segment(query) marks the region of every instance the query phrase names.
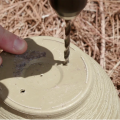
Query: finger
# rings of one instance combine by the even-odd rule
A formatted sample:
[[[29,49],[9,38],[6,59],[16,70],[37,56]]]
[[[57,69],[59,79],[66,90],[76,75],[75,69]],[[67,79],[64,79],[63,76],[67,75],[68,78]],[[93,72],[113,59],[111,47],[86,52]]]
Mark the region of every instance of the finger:
[[[2,58],[0,56],[0,66],[2,63]]]
[[[24,53],[27,49],[27,45],[26,41],[13,34],[8,31],[7,31],[2,27],[0,25],[0,48],[7,52],[9,52],[15,54],[20,54]]]

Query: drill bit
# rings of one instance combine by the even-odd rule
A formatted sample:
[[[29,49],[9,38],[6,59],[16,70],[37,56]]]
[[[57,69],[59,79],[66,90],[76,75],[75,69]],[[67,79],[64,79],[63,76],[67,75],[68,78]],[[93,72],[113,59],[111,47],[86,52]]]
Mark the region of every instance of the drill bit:
[[[71,29],[70,20],[65,20],[66,24],[65,33],[66,38],[65,39],[65,47],[64,56],[65,60],[63,64],[66,65],[67,65],[69,61],[70,47],[70,31]]]

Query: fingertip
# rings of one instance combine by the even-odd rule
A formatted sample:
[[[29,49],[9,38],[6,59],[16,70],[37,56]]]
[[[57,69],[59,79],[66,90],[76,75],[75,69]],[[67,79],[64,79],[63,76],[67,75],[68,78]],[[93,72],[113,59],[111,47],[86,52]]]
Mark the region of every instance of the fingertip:
[[[25,44],[24,42],[25,45],[23,53],[24,52],[27,50],[28,46],[26,41],[24,39]]]
[[[27,49],[27,42],[14,34],[10,32],[5,30],[4,28],[0,27],[0,46],[4,51],[14,54],[23,54]]]
[[[2,63],[2,58],[0,56],[0,66]]]

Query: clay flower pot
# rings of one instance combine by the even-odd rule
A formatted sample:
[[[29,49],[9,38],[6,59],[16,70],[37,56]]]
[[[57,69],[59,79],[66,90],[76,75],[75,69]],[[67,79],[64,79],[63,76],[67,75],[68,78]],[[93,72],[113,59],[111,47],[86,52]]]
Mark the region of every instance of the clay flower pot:
[[[3,64],[0,68],[0,119],[22,119],[20,118],[29,119],[89,119],[120,119],[120,102],[116,91],[110,79],[104,71],[97,62],[96,62],[90,57],[79,49],[75,45],[71,44],[70,51],[71,51],[70,56],[70,62],[66,67],[62,64],[64,60],[64,40],[58,38],[48,37],[35,37],[26,39],[28,44],[28,48],[27,52],[21,55],[14,55],[7,53],[3,52],[1,55],[3,59]]]

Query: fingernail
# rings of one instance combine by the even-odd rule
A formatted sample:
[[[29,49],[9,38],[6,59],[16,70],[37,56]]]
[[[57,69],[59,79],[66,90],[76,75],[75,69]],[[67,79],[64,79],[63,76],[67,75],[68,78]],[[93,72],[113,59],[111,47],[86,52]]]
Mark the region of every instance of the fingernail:
[[[17,38],[14,42],[14,48],[15,50],[20,51],[24,48],[25,44],[25,43],[21,38]]]
[[[0,56],[0,67],[2,63],[2,58]]]

